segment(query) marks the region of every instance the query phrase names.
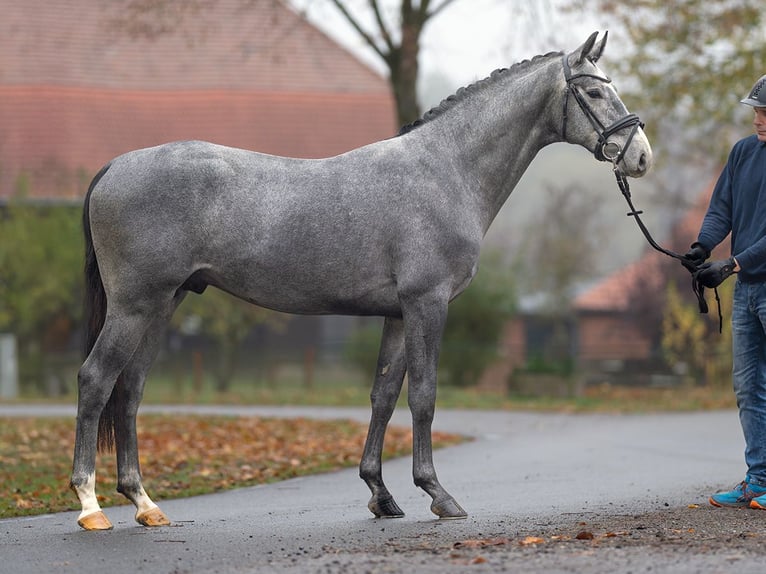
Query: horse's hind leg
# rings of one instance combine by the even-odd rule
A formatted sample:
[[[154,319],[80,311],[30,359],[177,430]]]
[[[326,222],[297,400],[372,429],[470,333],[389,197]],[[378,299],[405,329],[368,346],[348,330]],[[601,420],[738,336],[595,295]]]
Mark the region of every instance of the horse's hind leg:
[[[73,467],[70,485],[80,500],[82,509],[78,521],[79,525],[88,530],[111,529],[112,525],[102,512],[95,493],[95,471],[98,437],[99,419],[120,374],[137,348],[150,321],[150,316],[139,313],[124,313],[112,312],[107,314],[104,325],[92,350],[78,373],[78,407]]]
[[[372,412],[370,425],[360,465],[360,475],[373,493],[367,507],[377,517],[393,518],[405,515],[396,503],[383,482],[382,475],[382,453],[385,434],[388,423],[392,415],[401,390],[406,367],[403,323],[401,319],[386,318],[384,326],[376,373],[371,396]]]
[[[146,376],[159,351],[169,318],[183,299],[186,292],[180,291],[173,300],[167,311],[158,315],[146,332],[138,348],[123,371],[120,384],[115,392],[122,393],[117,402],[122,408],[115,418],[115,439],[117,455],[118,481],[117,490],[129,499],[136,507],[135,519],[140,524],[151,527],[167,525],[171,522],[146,493],[143,487],[139,461],[139,454],[136,430],[136,418],[144,387]]]

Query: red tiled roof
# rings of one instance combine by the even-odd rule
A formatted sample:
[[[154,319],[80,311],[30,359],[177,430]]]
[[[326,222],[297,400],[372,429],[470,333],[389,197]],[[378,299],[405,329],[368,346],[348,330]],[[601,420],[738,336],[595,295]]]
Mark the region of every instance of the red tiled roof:
[[[231,0],[172,2],[138,2],[91,0],[0,0],[0,85],[42,85],[85,86],[133,90],[204,89],[376,93],[386,92],[387,82],[279,0]],[[151,12],[129,11],[125,7],[152,5],[164,7]]]
[[[0,88],[0,122],[3,132],[0,141],[0,157],[5,168],[0,174],[0,189],[13,189],[15,176],[23,172],[31,179],[33,195],[77,196],[84,193],[83,182],[76,172],[84,170],[92,175],[110,159],[129,150],[175,140],[198,139],[275,154],[302,157],[321,157],[337,154],[392,134],[392,103],[387,95],[200,91],[188,92],[135,92],[74,88]]]
[[[577,311],[603,311],[620,312],[627,311],[635,286],[640,283],[646,291],[661,288],[663,284],[663,271],[662,267],[664,255],[652,250],[647,252],[638,260],[631,263],[612,274],[575,298],[574,307]]]
[[[395,131],[395,109],[387,81],[362,64],[278,0],[219,0],[197,14],[187,13],[180,31],[151,37],[124,35],[114,22],[125,3],[84,0],[57,2],[0,0],[0,196],[11,194],[25,179],[32,195],[81,196],[90,177],[109,159],[128,150],[180,139],[198,139],[275,154],[302,157],[328,157],[392,135]],[[170,3],[175,7],[201,4]]]

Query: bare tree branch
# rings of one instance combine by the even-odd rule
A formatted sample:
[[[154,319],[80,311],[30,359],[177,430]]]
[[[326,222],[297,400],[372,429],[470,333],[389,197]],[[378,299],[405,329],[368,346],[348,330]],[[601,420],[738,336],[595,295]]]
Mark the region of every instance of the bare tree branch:
[[[387,61],[387,55],[378,45],[375,40],[362,26],[359,22],[350,12],[342,1],[338,0],[332,0],[333,3],[341,13],[363,39],[384,61]]]
[[[421,21],[427,20],[437,15],[456,0],[445,0],[439,5],[435,7],[432,11],[428,12],[428,8],[430,3],[429,0],[423,0],[421,6],[421,10],[422,16]]]
[[[392,37],[383,19],[379,4],[377,0],[369,0],[370,6],[373,11],[381,35],[388,49],[388,53],[391,54],[396,48],[393,42]]]

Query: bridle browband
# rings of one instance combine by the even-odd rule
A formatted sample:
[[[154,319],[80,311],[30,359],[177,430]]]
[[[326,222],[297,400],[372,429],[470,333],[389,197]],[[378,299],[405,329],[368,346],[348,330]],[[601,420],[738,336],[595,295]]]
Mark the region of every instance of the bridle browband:
[[[660,246],[654,239],[640,217],[641,211],[637,210],[633,204],[627,179],[618,166],[639,128],[644,129],[644,124],[636,114],[630,113],[607,126],[602,123],[584,97],[572,82],[580,77],[590,77],[606,83],[612,83],[610,78],[589,73],[572,74],[567,55],[565,53],[562,57],[564,75],[566,82],[566,92],[563,105],[563,118],[562,139],[566,141],[569,96],[572,95],[598,135],[598,143],[592,152],[597,161],[611,161],[618,186],[630,209],[626,216],[633,217],[642,233],[652,248],[672,258],[679,260],[692,274],[692,289],[698,301],[700,313],[708,313],[708,307],[704,297],[704,286],[699,282],[697,268],[685,256]],[[624,147],[614,142],[609,142],[609,137],[625,128],[631,128]],[[719,332],[721,332],[723,322],[719,295],[716,287],[714,291],[718,306],[719,324]]]
[[[562,57],[563,69],[566,82],[566,91],[563,106],[563,119],[562,138],[566,141],[569,96],[572,95],[582,111],[593,127],[598,136],[598,143],[592,152],[597,160],[602,161],[607,160],[616,165],[622,160],[639,127],[643,128],[644,124],[636,114],[630,113],[606,127],[597,116],[582,94],[572,82],[577,79],[583,77],[590,77],[606,83],[611,83],[611,78],[589,73],[579,73],[573,75],[568,61],[568,57],[565,53]],[[616,143],[607,141],[610,136],[626,128],[632,128],[629,134],[624,147]]]

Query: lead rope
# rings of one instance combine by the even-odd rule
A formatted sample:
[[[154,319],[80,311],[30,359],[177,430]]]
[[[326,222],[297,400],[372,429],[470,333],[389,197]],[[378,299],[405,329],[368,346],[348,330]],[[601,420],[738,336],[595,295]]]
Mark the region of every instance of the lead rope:
[[[613,170],[618,186],[630,209],[626,215],[634,218],[638,226],[651,247],[660,252],[672,258],[679,260],[682,264],[692,275],[692,290],[697,298],[700,312],[704,314],[708,313],[708,306],[704,296],[704,286],[698,280],[696,274],[697,269],[686,257],[680,254],[662,247],[654,239],[640,217],[643,212],[636,209],[632,201],[628,182],[626,176],[618,169],[616,159],[613,163]],[[715,297],[717,305],[719,322],[719,333],[722,333],[723,320],[721,308],[721,302],[717,288],[714,288]]]

